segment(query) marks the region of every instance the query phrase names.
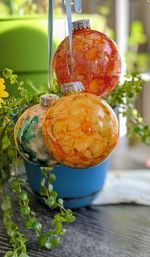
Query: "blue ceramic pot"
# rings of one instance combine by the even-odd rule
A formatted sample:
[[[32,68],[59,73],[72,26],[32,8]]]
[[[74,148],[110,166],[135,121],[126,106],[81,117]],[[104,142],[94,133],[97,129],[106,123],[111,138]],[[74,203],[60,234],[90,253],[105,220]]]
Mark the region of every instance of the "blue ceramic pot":
[[[108,168],[109,158],[99,165],[91,168],[85,169],[75,169],[64,166],[63,165],[57,166],[51,171],[56,175],[56,180],[53,184],[54,190],[58,193],[58,197],[63,199],[65,207],[68,208],[73,209],[85,206],[90,205],[104,185],[105,178]],[[31,188],[38,198],[42,201],[42,197],[40,195],[40,182],[42,175],[40,167],[25,161],[25,166],[29,183]]]

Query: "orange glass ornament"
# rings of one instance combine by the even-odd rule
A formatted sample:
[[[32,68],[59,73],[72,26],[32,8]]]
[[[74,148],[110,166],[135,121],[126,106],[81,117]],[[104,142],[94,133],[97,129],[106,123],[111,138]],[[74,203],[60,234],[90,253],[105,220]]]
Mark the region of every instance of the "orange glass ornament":
[[[100,32],[90,29],[89,20],[80,20],[82,21],[73,22],[73,32],[72,39],[73,43],[72,50],[72,59],[71,61],[69,50],[69,42],[67,37],[63,40],[57,49],[54,56],[53,62],[53,66],[56,78],[59,85],[73,81],[81,81],[85,87],[85,91],[99,96],[103,96],[109,93],[114,89],[118,82],[121,72],[121,58],[117,47],[115,43],[106,35]]]
[[[70,95],[64,96],[57,100],[47,113],[44,120],[42,129],[44,142],[49,154],[52,154],[55,159],[59,162],[67,166],[75,168],[85,168],[94,166],[98,164],[107,158],[110,154],[116,145],[118,141],[118,121],[114,112],[110,106],[104,101],[96,96],[92,94],[86,93],[77,93]]]

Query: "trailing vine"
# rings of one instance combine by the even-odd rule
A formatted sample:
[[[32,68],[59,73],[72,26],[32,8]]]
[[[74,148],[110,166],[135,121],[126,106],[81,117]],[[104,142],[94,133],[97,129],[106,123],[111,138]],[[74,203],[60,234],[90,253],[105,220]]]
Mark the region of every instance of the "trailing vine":
[[[43,197],[43,199],[48,207],[52,209],[59,209],[58,213],[54,215],[54,217],[51,221],[50,226],[51,224],[51,230],[48,232],[43,233],[39,238],[38,241],[40,246],[44,246],[49,249],[53,249],[59,246],[60,242],[60,237],[64,235],[66,231],[63,227],[63,223],[72,223],[75,219],[76,218],[72,215],[72,211],[69,209],[66,210],[63,205],[63,200],[61,199],[57,199],[57,194],[53,189],[52,183],[54,182],[56,178],[54,174],[50,173],[52,169],[47,169],[43,168],[42,171],[43,178],[41,180],[41,184],[40,182],[41,189],[40,193]],[[46,184],[48,180],[48,185],[46,185]]]
[[[11,199],[9,195],[2,190],[2,187],[1,189],[1,208],[3,212],[3,223],[5,227],[7,233],[10,239],[10,243],[12,247],[12,250],[7,252],[5,255],[5,257],[28,257],[27,252],[26,245],[27,239],[25,235],[19,231],[19,227],[18,226],[13,220],[13,210],[11,206]]]
[[[18,157],[16,155],[16,149],[13,137],[15,122],[22,112],[23,112],[29,107],[37,103],[42,92],[37,95],[32,97],[28,96],[27,92],[24,88],[24,83],[18,81],[17,76],[11,69],[5,69],[1,75],[4,79],[9,81],[12,86],[18,86],[15,88],[19,91],[20,97],[17,99],[11,96],[7,99],[0,109],[1,120],[0,121],[0,154],[1,158],[0,163],[0,194],[1,202],[0,206],[3,212],[3,223],[10,239],[10,243],[12,246],[12,251],[8,251],[5,255],[5,257],[27,257],[27,252],[26,248],[27,238],[19,229],[18,225],[13,221],[13,210],[11,206],[11,195],[7,192],[5,192],[5,185],[16,195],[20,209],[20,213],[23,218],[24,226],[28,229],[32,230],[40,246],[50,249],[57,247],[60,243],[60,236],[64,235],[65,231],[62,224],[65,223],[69,223],[73,222],[75,218],[73,215],[71,210],[65,210],[63,206],[63,201],[60,199],[57,200],[57,193],[53,190],[52,181],[54,181],[54,175],[51,175],[48,169],[43,169],[43,176],[45,176],[45,182],[48,173],[49,175],[47,185],[44,181],[44,177],[41,182],[41,192],[44,197],[46,204],[53,209],[56,208],[60,210],[51,221],[51,227],[49,231],[45,232],[42,231],[43,227],[30,206],[30,202],[26,188],[28,187],[26,179],[20,175],[17,166]]]

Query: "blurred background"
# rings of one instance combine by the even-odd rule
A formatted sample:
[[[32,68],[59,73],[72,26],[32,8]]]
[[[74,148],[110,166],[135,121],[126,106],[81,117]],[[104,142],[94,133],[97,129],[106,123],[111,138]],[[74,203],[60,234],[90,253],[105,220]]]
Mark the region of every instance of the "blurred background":
[[[0,0],[0,70],[7,67],[13,69],[19,76],[19,78],[25,80],[25,86],[32,95],[38,92],[47,91],[48,50],[47,45],[47,20],[48,0]],[[129,73],[136,72],[141,73],[145,81],[142,92],[134,104],[138,109],[147,124],[150,125],[150,36],[149,24],[150,10],[150,4],[148,0],[82,0],[82,15],[73,14],[73,20],[86,18],[91,19],[92,28],[103,32],[107,34],[116,41],[125,59],[127,72]],[[126,124],[127,120],[120,117],[121,131],[121,137],[120,142],[113,154],[111,160],[111,169],[140,169],[147,168],[145,164],[146,159],[150,156],[150,147],[140,144],[135,137],[127,138],[127,133]],[[54,0],[54,35],[53,50],[54,52],[61,40],[65,37],[66,33],[63,11],[60,0]],[[14,94],[13,89],[11,89],[11,93]]]

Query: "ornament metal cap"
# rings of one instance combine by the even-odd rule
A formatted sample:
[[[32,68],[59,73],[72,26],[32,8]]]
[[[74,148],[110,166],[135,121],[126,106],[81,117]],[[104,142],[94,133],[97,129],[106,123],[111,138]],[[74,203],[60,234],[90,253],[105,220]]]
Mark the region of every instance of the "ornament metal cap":
[[[75,82],[71,82],[62,84],[61,87],[61,91],[63,95],[66,95],[74,93],[83,92],[85,90],[83,84],[81,82],[77,81]]]
[[[84,29],[90,29],[90,20],[88,19],[81,19],[83,20],[79,20],[72,22],[72,30],[73,32]]]
[[[57,95],[53,94],[45,94],[41,96],[40,99],[40,105],[44,107],[50,107],[55,101],[59,99],[59,97]]]

